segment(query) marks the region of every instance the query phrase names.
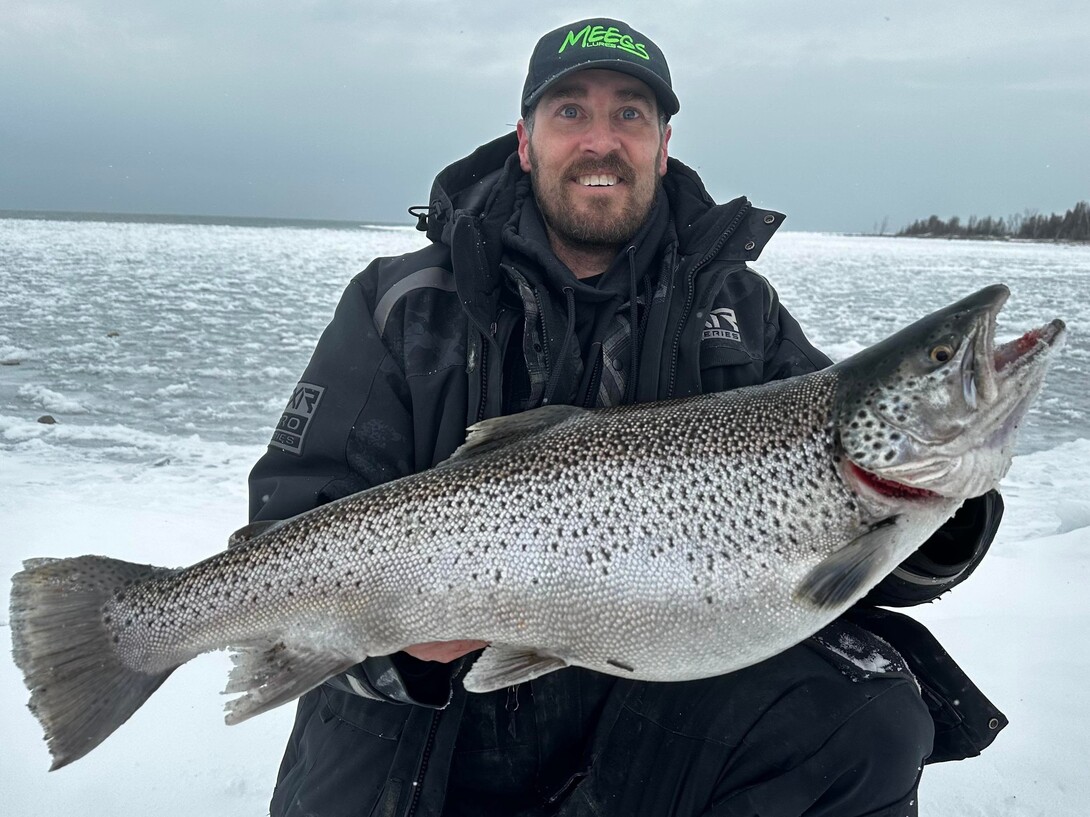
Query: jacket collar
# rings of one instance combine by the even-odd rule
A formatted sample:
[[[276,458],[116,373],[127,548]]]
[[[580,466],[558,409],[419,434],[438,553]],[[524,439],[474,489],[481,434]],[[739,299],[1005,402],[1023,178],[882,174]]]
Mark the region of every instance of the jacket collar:
[[[450,245],[455,261],[455,276],[461,300],[480,329],[488,329],[495,313],[500,288],[499,265],[502,252],[501,231],[514,210],[519,179],[524,176],[517,154],[518,138],[513,131],[483,145],[439,173],[432,186],[426,230],[429,240]],[[711,198],[697,172],[671,156],[663,182],[678,241],[677,255],[702,257],[713,251],[719,258],[744,262],[754,260],[783,220],[782,214],[754,209],[743,196],[720,206]],[[475,275],[463,266],[463,259],[469,260]]]

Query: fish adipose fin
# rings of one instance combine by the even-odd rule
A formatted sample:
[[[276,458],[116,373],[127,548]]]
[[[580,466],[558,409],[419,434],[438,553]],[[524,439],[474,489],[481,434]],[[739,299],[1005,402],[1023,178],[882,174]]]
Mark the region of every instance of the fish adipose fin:
[[[246,692],[226,705],[226,724],[233,725],[295,699],[317,686],[327,679],[344,671],[363,660],[366,655],[348,655],[341,652],[319,651],[303,647],[291,646],[279,642],[273,645],[245,646],[237,647],[231,656],[235,665],[230,673],[224,694]]]
[[[170,575],[174,570],[92,556],[71,559],[39,559],[24,561],[24,570],[13,577],[10,612],[14,659],[31,693],[29,708],[42,725],[53,761],[51,771],[60,768],[90,752],[122,724],[150,697],[176,667],[149,674],[127,667],[116,652],[113,632],[103,610],[118,587]]]
[[[879,582],[890,568],[887,563],[890,550],[896,545],[899,534],[894,516],[875,526],[819,563],[802,581],[795,593],[797,599],[823,609],[834,608],[845,604],[860,596]]]
[[[537,408],[516,414],[484,420],[469,427],[466,442],[455,451],[448,461],[477,456],[510,444],[552,427],[572,417],[584,414],[588,411],[580,407],[565,405],[551,405]]]
[[[564,660],[555,656],[543,655],[528,648],[497,644],[492,644],[477,659],[464,679],[463,684],[467,691],[479,693],[489,692],[523,683],[568,666]]]

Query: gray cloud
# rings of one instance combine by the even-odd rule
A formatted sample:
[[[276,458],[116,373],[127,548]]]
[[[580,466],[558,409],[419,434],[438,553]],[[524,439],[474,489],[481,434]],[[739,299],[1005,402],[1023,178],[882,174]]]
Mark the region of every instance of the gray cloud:
[[[1090,195],[1087,135],[1090,125],[1090,11],[1078,4],[995,2],[767,2],[614,3],[591,9],[570,1],[539,9],[508,2],[302,2],[243,0],[212,2],[20,1],[0,10],[0,208],[73,209],[328,218],[402,221],[406,206],[425,201],[432,176],[443,166],[513,125],[528,53],[541,32],[596,12],[622,17],[657,40],[668,56],[682,103],[672,153],[699,170],[716,197],[741,195],[788,212],[794,229],[868,230],[887,217],[892,228],[925,215],[1005,215],[1028,208],[1061,210]]]

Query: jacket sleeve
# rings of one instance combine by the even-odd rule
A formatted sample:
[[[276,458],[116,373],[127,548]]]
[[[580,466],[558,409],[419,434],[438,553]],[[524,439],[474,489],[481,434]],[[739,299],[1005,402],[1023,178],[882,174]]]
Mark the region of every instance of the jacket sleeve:
[[[256,464],[249,477],[251,521],[286,519],[324,503],[410,473],[412,466],[412,425],[407,387],[400,367],[383,342],[373,321],[373,310],[364,287],[367,270],[350,283],[287,404],[264,456]]]
[[[765,281],[766,291],[764,374],[765,382],[787,378],[823,369],[832,364],[832,360],[810,343],[798,322],[779,301],[778,295],[774,288]]]
[[[1002,518],[1004,505],[999,491],[993,490],[981,496],[968,499],[951,519],[941,527],[926,542],[868,594],[863,601],[872,605],[903,607],[931,601],[948,591],[971,575],[990,547]]]
[[[249,484],[251,521],[286,519],[341,497],[411,473],[413,466],[413,437],[409,393],[402,370],[378,332],[373,318],[374,306],[368,288],[369,274],[374,274],[379,259],[350,283],[292,394],[265,453],[250,472]],[[328,682],[340,689],[384,701],[443,707],[449,698],[450,667],[416,661],[408,655],[373,657]]]
[[[970,575],[987,552],[1002,518],[1004,505],[999,492],[994,490],[982,496],[968,499],[955,515],[864,599],[869,604],[887,606],[909,606],[933,600],[954,587]],[[767,380],[781,379],[818,370],[830,364],[830,360],[810,344],[798,323],[779,302],[776,291],[770,285],[766,329],[766,351],[765,372]]]

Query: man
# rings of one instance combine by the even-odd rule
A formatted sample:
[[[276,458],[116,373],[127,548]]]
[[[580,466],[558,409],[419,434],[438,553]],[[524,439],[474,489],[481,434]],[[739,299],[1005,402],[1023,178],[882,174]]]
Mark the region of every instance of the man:
[[[471,423],[549,403],[602,406],[739,387],[814,371],[830,361],[811,346],[768,282],[748,268],[784,217],[740,199],[716,206],[693,171],[668,156],[671,117],[680,110],[665,59],[653,41],[618,20],[576,22],[543,36],[531,57],[517,131],[483,146],[438,175],[423,225],[432,244],[409,256],[377,259],[350,284],[297,389],[280,428],[251,475],[253,520],[286,518],[325,502],[435,465],[453,453]],[[923,629],[906,618],[861,606],[817,636],[761,664],[718,678],[671,684],[646,684],[572,668],[497,693],[469,696],[459,682],[480,642],[416,645],[396,655],[370,659],[302,697],[270,811],[280,815],[794,815],[842,817],[916,814],[916,786],[924,760],[968,756],[986,745],[1004,721]],[[910,604],[936,597],[967,576],[988,547],[1002,510],[998,494],[971,501],[957,517],[871,594],[873,603]],[[887,670],[861,670],[862,658]]]

